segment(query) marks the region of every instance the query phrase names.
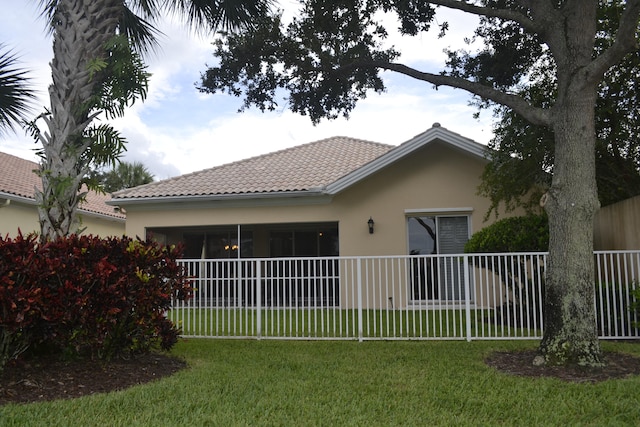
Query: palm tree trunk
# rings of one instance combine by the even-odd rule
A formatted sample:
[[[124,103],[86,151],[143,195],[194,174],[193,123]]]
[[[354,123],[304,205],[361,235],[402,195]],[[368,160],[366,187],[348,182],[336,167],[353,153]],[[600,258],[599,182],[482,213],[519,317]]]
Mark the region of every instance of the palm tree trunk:
[[[122,0],[58,0],[52,23],[54,37],[51,67],[53,82],[49,89],[51,114],[45,117],[49,132],[40,137],[43,147],[43,156],[39,171],[42,181],[42,191],[36,191],[36,200],[39,206],[39,216],[42,240],[54,239],[77,232],[79,225],[76,213],[78,205],[84,195],[81,191],[82,182],[87,172],[86,152],[92,141],[84,137],[83,133],[93,118],[89,101],[101,87],[100,74],[91,75],[89,68],[91,62],[105,55],[105,45],[116,33],[119,14],[123,6]]]

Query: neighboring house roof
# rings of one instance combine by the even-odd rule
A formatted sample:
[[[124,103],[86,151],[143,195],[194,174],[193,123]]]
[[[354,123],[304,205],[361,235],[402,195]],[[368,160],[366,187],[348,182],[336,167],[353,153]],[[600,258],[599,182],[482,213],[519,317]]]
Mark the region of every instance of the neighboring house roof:
[[[38,164],[0,151],[0,198],[4,199],[20,201],[29,204],[35,204],[34,188],[42,188],[41,180],[34,171],[38,169]],[[113,207],[106,204],[111,198],[109,195],[89,191],[85,200],[80,206],[80,211],[85,214],[102,215],[119,219],[125,219],[125,215],[119,212],[115,212]]]
[[[269,197],[273,196],[286,197],[333,195],[430,143],[438,141],[484,159],[486,147],[441,127],[436,123],[433,127],[397,147],[385,144],[345,137],[334,137],[239,161],[114,193],[111,205],[162,202],[168,202]]]

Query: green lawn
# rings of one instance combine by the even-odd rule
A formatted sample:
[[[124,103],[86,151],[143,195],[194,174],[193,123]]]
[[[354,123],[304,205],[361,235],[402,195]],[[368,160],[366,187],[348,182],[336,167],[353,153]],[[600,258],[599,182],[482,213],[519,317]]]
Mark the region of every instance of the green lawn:
[[[364,339],[395,338],[431,338],[442,339],[457,338],[464,339],[467,333],[466,328],[467,321],[465,311],[460,309],[426,310],[403,310],[369,309],[362,312],[362,329]],[[325,338],[358,339],[358,310],[352,309],[325,308],[300,310],[284,309],[263,309],[261,314],[262,337],[303,338]],[[235,308],[215,309],[199,308],[193,309],[171,310],[168,315],[181,329],[185,336],[198,337],[257,337],[257,315],[255,309]],[[543,334],[538,330],[519,328],[503,323],[490,322],[486,319],[494,315],[492,310],[471,310],[471,337],[507,337],[534,338]]]
[[[531,341],[506,342],[398,341],[355,342],[348,341],[215,340],[191,339],[179,343],[172,352],[186,359],[191,367],[169,378],[123,391],[66,401],[0,407],[0,426],[157,426],[336,425],[380,426],[395,425],[417,426],[436,425],[638,425],[640,418],[640,377],[592,384],[567,383],[554,379],[534,379],[514,377],[494,371],[483,363],[484,356],[495,350],[535,348],[536,343]],[[640,343],[602,343],[605,350],[622,351],[640,355]]]

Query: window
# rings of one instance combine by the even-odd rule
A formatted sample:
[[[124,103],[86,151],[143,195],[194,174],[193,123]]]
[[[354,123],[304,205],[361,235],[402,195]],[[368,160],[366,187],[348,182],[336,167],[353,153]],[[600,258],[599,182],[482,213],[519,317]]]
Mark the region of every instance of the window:
[[[338,244],[338,235],[337,224],[322,224],[318,225],[304,225],[292,226],[292,229],[284,230],[274,230],[270,232],[270,239],[269,241],[271,257],[304,257],[335,256],[339,255]]]
[[[274,306],[304,306],[321,307],[338,306],[340,301],[338,260],[313,259],[309,260],[294,259],[300,257],[330,257],[339,255],[338,236],[338,228],[337,223],[320,223],[316,224],[295,224],[274,227],[269,234],[269,242],[270,254],[271,258],[295,258],[293,259],[281,259],[267,263],[264,273],[265,277],[265,288],[263,292],[263,297],[267,305]]]
[[[238,250],[240,250],[240,258],[247,258],[253,256],[253,236],[251,231],[241,231],[241,241],[239,245],[238,240],[237,229],[219,229],[214,231],[198,232],[186,232],[182,235],[185,246],[185,258],[195,259],[202,258],[213,259],[238,258]]]
[[[440,216],[419,214],[407,217],[408,242],[410,255],[433,255],[458,254],[464,252],[464,246],[469,238],[469,219],[468,215],[452,216],[444,215]],[[463,266],[459,259],[452,257],[417,257],[412,260],[411,299],[415,301],[422,300],[459,300],[464,297],[463,278]]]

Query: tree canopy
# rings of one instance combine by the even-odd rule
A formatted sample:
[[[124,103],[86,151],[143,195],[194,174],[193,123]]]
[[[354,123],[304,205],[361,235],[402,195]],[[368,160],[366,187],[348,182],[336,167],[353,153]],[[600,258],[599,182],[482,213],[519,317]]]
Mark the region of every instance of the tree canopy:
[[[606,72],[599,86],[596,107],[596,174],[599,199],[602,207],[640,194],[640,112],[639,106],[640,83],[637,78],[640,73],[640,51],[636,50]],[[497,213],[502,202],[508,211],[520,206],[531,211],[539,210],[540,197],[549,189],[553,175],[554,159],[554,136],[551,128],[533,125],[507,107],[499,106],[495,110],[497,122],[494,126],[494,137],[489,144],[491,160],[484,172],[480,193],[492,200],[491,212]],[[530,86],[522,88],[519,94],[533,104],[542,107],[552,99],[557,88],[552,62],[547,58],[535,64],[529,74],[534,78]],[[612,44],[621,13],[621,5],[611,3],[600,6],[596,47],[598,53]]]
[[[275,109],[283,93],[290,110],[309,116],[313,122],[348,114],[362,97],[386,89],[380,74],[383,70],[397,72],[437,87],[443,85],[465,90],[476,96],[478,102],[504,105],[532,125],[547,127],[553,135],[552,179],[541,201],[549,219],[549,253],[545,284],[544,334],[535,363],[601,366],[604,362],[597,337],[594,308],[593,221],[599,207],[596,179],[596,128],[595,109],[600,83],[610,69],[639,47],[640,0],[530,0],[337,0],[305,0],[299,14],[289,23],[283,22],[281,15],[270,16],[241,34],[228,34],[216,44],[214,53],[220,64],[203,72],[199,87],[204,92],[224,91],[244,98],[244,107],[255,106],[263,110]],[[450,52],[445,66],[440,69],[423,71],[400,62],[398,50],[383,47],[388,32],[381,20],[381,13],[396,14],[401,34],[408,36],[420,35],[434,25],[437,7],[451,8],[478,17],[480,22],[474,37],[482,46]],[[598,36],[607,17],[602,11],[609,6],[617,8],[619,15],[609,39],[602,46]],[[528,92],[543,75],[538,71],[549,69],[553,88],[549,98]],[[447,23],[440,23],[440,33],[447,34]]]

